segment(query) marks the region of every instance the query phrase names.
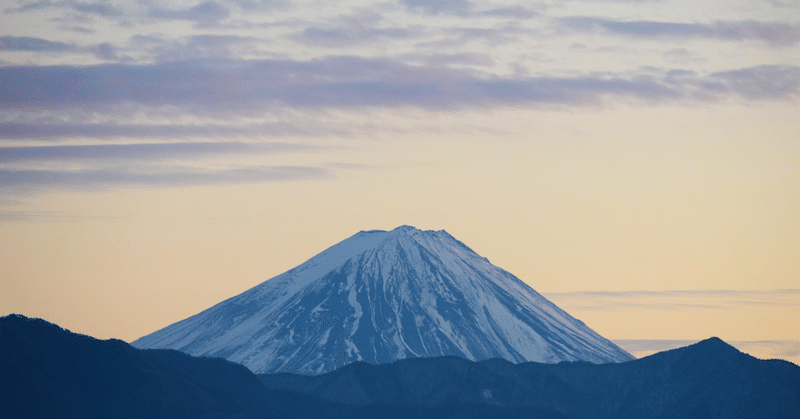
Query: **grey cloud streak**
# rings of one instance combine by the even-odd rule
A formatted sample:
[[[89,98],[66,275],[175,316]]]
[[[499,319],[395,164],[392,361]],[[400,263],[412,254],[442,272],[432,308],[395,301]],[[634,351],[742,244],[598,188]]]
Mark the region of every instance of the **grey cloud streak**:
[[[479,16],[486,16],[519,19],[529,19],[537,16],[540,14],[533,10],[519,5],[514,6],[487,10],[475,13]]]
[[[395,39],[404,39],[421,35],[423,30],[418,26],[401,27],[391,24],[387,26],[381,25],[385,20],[384,16],[379,13],[366,10],[334,17],[322,24],[312,24],[289,37],[307,44],[332,47],[342,46],[361,45],[365,43],[372,43]]]
[[[455,54],[406,54],[401,57],[406,62],[424,63],[422,64],[438,67],[457,65],[491,66],[495,63],[490,56],[485,54],[459,53]]]
[[[175,10],[170,9],[154,8],[148,12],[148,16],[152,18],[164,20],[186,20],[200,22],[211,22],[221,20],[230,16],[230,10],[227,8],[212,0],[209,0],[188,8]]]
[[[783,306],[800,308],[800,289],[787,289],[785,290],[710,290],[694,291],[690,290],[648,291],[590,292],[549,293],[545,295],[548,299],[552,299],[557,304],[568,309],[595,311],[606,311],[624,308],[641,308],[655,310],[710,309],[727,309],[745,306]]]
[[[465,27],[447,29],[445,33],[449,35],[454,35],[456,36],[435,41],[420,42],[419,46],[425,46],[448,50],[453,46],[467,44],[473,42],[481,42],[493,46],[509,43],[515,43],[519,38],[533,34],[531,30],[522,28],[512,25],[507,25],[502,27],[487,28]]]
[[[0,139],[11,140],[26,140],[30,139],[46,141],[67,138],[85,138],[108,139],[123,137],[173,139],[199,138],[248,137],[269,135],[273,137],[296,136],[321,136],[333,134],[346,135],[351,133],[340,129],[325,128],[305,122],[288,120],[270,123],[244,124],[235,126],[210,124],[204,125],[165,125],[94,123],[55,123],[41,117],[38,121],[21,123],[15,122],[0,122]]]
[[[14,8],[6,8],[2,10],[6,13],[18,13],[53,8],[69,9],[81,13],[106,17],[116,17],[122,15],[122,10],[103,2],[94,2],[94,3],[74,1],[46,1],[38,1],[30,3]]]
[[[180,143],[148,143],[126,144],[77,145],[38,146],[18,147],[0,147],[0,163],[48,160],[58,160],[56,161],[97,159],[108,160],[145,160],[150,161],[178,157],[196,157],[202,155],[216,155],[239,153],[255,154],[297,151],[308,151],[319,148],[293,143],[254,143],[232,142],[182,142]]]
[[[538,15],[538,13],[528,8],[521,5],[517,5],[478,11],[474,10],[474,5],[471,1],[463,0],[400,0],[410,11],[421,12],[430,15],[450,15],[466,17],[495,17],[515,19],[529,19]]]
[[[13,51],[24,51],[47,52],[60,52],[74,49],[74,46],[66,43],[55,41],[50,41],[42,38],[26,37],[2,36],[0,39],[0,50]]]
[[[800,92],[800,67],[780,67],[763,66],[751,68],[713,73],[710,80],[719,80],[719,86],[723,91],[731,90],[748,99],[762,99],[771,98],[788,99]]]
[[[578,16],[559,19],[560,24],[567,28],[589,32],[603,31],[608,33],[645,38],[710,38],[734,41],[753,40],[761,41],[774,46],[788,46],[797,44],[800,40],[800,24],[793,24],[778,22],[740,21],[705,23],[683,23],[648,21],[620,21],[591,17]]]
[[[163,63],[168,62],[208,58],[232,58],[242,52],[252,52],[257,44],[265,41],[257,38],[232,35],[217,35],[206,34],[202,35],[194,35],[174,40],[166,39],[159,36],[133,35],[130,40],[133,47],[142,51],[153,57],[155,61]]]
[[[116,58],[116,47],[108,43],[104,43],[87,46],[78,46],[61,42],[32,37],[24,37],[4,36],[0,38],[0,51],[4,50],[11,51],[45,52],[56,53],[90,53],[101,59],[112,60]]]
[[[55,187],[78,188],[90,188],[110,186],[178,186],[245,183],[318,179],[328,178],[332,176],[331,172],[322,168],[303,166],[260,166],[219,170],[169,167],[165,168],[151,168],[147,170],[126,168],[92,168],[77,170],[34,170],[0,169],[0,190],[29,188],[34,189]]]
[[[369,42],[375,42],[384,39],[389,39],[408,38],[415,35],[417,31],[403,28],[377,28],[369,27],[356,23],[354,24],[345,25],[334,27],[308,27],[295,37],[297,39],[306,43],[323,45],[328,46],[340,46],[357,45]]]
[[[466,0],[400,0],[409,10],[416,11],[420,11],[426,14],[436,15],[440,14],[457,15],[465,15],[472,9],[472,3]]]
[[[664,72],[587,74],[575,77],[539,77],[517,78],[483,77],[464,70],[436,67],[411,66],[388,60],[347,57],[330,57],[323,59],[302,62],[283,60],[238,61],[213,59],[140,65],[111,64],[81,67],[69,66],[21,66],[0,68],[0,109],[37,110],[77,108],[82,109],[106,109],[109,105],[130,103],[152,107],[169,105],[214,112],[236,112],[260,107],[333,108],[412,106],[431,109],[455,109],[479,105],[486,107],[509,105],[599,105],[604,99],[641,100],[649,102],[735,97],[753,100],[785,100],[800,95],[800,66],[760,66],[707,74]]]
[[[133,136],[140,138],[148,138],[174,136],[205,136],[238,135],[250,132],[242,127],[186,125],[176,125],[92,124],[22,123],[7,122],[0,124],[0,139],[16,139],[35,138],[39,139],[73,137],[106,138]]]

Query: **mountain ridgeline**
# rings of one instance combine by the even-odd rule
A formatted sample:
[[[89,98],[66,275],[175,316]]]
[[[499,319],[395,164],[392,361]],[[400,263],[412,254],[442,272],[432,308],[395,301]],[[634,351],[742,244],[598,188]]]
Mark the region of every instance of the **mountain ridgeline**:
[[[281,389],[313,395],[322,399],[356,405],[391,404],[433,407],[477,403],[512,409],[536,408],[541,412],[559,412],[570,418],[793,418],[800,412],[800,367],[783,360],[762,361],[741,353],[718,338],[712,338],[690,346],[661,353],[626,363],[597,365],[585,362],[564,362],[557,364],[527,363],[515,364],[499,359],[472,362],[456,357],[423,358],[403,360],[383,365],[356,363],[322,376],[310,377],[282,374],[259,375],[269,389]]]
[[[549,363],[564,361],[586,361],[594,363],[624,362],[635,358],[556,306],[513,275],[495,266],[444,231],[422,231],[405,225],[390,231],[363,231],[331,247],[297,267],[191,317],[136,340],[131,345],[140,348],[176,349],[192,355],[222,357],[246,366],[256,373],[289,372],[313,375],[325,373],[357,361],[381,365],[401,359],[452,355],[475,361],[498,358],[517,363],[531,361]]]
[[[556,364],[528,362],[517,364],[498,358],[476,362],[453,356],[407,359],[381,365],[353,362],[324,375],[312,376],[283,373],[255,375],[245,367],[219,358],[196,358],[174,350],[139,350],[117,339],[103,341],[73,333],[42,320],[13,315],[0,318],[0,417],[12,419],[65,418],[165,419],[318,418],[335,419],[373,417],[392,419],[488,418],[589,419],[690,419],[800,418],[800,367],[784,360],[757,360],[714,338],[633,361],[598,365],[586,362],[563,362]]]

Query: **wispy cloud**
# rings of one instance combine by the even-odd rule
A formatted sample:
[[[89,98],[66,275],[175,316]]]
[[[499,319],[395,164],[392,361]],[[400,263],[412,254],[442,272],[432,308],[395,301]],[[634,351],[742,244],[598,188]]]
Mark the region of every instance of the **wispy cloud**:
[[[90,53],[103,60],[112,60],[116,59],[116,46],[107,43],[85,46],[79,46],[62,42],[33,37],[22,37],[4,36],[0,38],[0,50],[13,51],[43,52],[56,53]]]
[[[115,216],[81,215],[70,214],[60,211],[35,211],[13,210],[4,209],[0,211],[0,222],[12,222],[25,220],[50,221],[74,221],[97,220],[126,220],[131,217]],[[0,207],[5,206],[1,202]]]
[[[497,17],[511,19],[529,19],[539,15],[537,12],[529,8],[522,5],[514,5],[483,10],[477,10],[473,2],[465,0],[399,0],[409,11],[431,15],[446,15],[466,17]]]
[[[778,306],[797,307],[800,311],[800,290],[794,289],[781,290],[749,291],[728,290],[678,291],[639,291],[550,293],[544,295],[560,306],[573,309],[603,311],[616,310],[622,308],[645,308],[649,310],[677,310],[702,308],[707,309],[723,309],[738,308],[746,306]]]
[[[795,7],[800,7],[800,0],[767,0],[768,3],[775,7],[784,8]]]
[[[48,52],[59,52],[74,49],[74,46],[66,43],[55,41],[50,41],[42,38],[26,37],[2,36],[0,39],[0,50],[11,51],[25,51]]]
[[[175,140],[204,139],[218,141],[222,138],[243,140],[251,138],[299,136],[300,137],[315,137],[335,135],[352,135],[350,127],[340,124],[332,124],[325,120],[310,122],[298,115],[284,115],[282,120],[272,122],[252,123],[233,121],[238,123],[225,125],[212,123],[200,124],[167,123],[157,124],[129,124],[117,122],[99,123],[78,121],[69,123],[53,122],[50,115],[34,115],[25,122],[0,122],[0,139],[20,141],[53,142],[66,139],[90,139],[115,140],[121,138],[134,138],[138,141],[149,139]],[[114,110],[122,119],[128,109]]]
[[[718,89],[723,93],[733,92],[747,99],[789,99],[797,95],[800,90],[800,67],[778,66],[761,66],[749,68],[711,73],[704,87],[712,92]]]
[[[441,53],[437,54],[405,54],[401,56],[402,60],[409,63],[419,63],[423,65],[437,67],[448,67],[454,65],[463,65],[490,66],[495,64],[490,55],[484,54],[466,54],[468,53],[454,54]]]
[[[520,37],[533,34],[532,30],[520,27],[514,24],[506,24],[501,26],[485,28],[486,27],[458,27],[448,28],[443,31],[445,37],[441,39],[432,41],[420,42],[419,45],[427,47],[435,47],[437,48],[468,45],[472,43],[481,43],[492,46],[496,46],[504,44],[512,44],[518,41]]]
[[[61,24],[63,25],[59,25],[59,29],[66,31],[81,33],[86,34],[93,34],[97,32],[96,30],[88,28],[83,26],[77,25]]]
[[[15,147],[0,147],[0,163],[51,160],[65,161],[70,160],[91,160],[95,159],[108,160],[143,160],[152,161],[156,159],[166,159],[178,157],[195,157],[204,155],[243,154],[256,154],[297,151],[308,151],[317,148],[301,144],[289,143],[253,143],[231,142],[184,142],[182,143],[150,143],[128,144],[78,145]]]
[[[130,38],[130,49],[137,52],[144,61],[172,62],[206,58],[218,58],[231,59],[246,54],[250,55],[257,54],[256,46],[267,42],[259,38],[231,35],[202,34],[204,35],[194,35],[177,39],[168,39],[160,36],[144,35],[136,35]]]
[[[464,0],[400,0],[409,10],[434,15],[444,14],[447,15],[465,15],[471,10],[473,6],[471,2]]]
[[[138,138],[152,138],[176,136],[208,136],[239,135],[250,132],[246,127],[239,126],[235,127],[215,125],[187,125],[175,124],[171,125],[131,124],[89,123],[85,124],[69,123],[54,123],[43,121],[39,121],[31,123],[18,123],[12,122],[0,123],[0,139],[40,139],[63,138],[103,138],[107,139],[117,137],[134,136]]]
[[[589,32],[599,32],[645,38],[710,38],[733,41],[757,40],[776,46],[785,46],[796,45],[800,40],[800,24],[792,24],[781,22],[742,21],[705,23],[684,23],[649,21],[621,21],[592,17],[577,16],[559,19],[562,25],[571,29]]]
[[[404,28],[398,27],[381,27],[374,25],[378,22],[368,16],[359,15],[337,20],[330,25],[324,26],[309,26],[292,37],[308,44],[327,46],[352,46],[377,42],[387,39],[396,39],[411,38],[420,34],[420,29],[413,27]],[[372,20],[371,24],[364,23]]]
[[[107,17],[116,17],[122,15],[122,10],[114,6],[104,2],[86,2],[69,0],[59,1],[51,1],[46,0],[42,1],[37,1],[29,3],[16,7],[3,8],[3,12],[12,14],[52,8],[65,9],[85,14]]]
[[[0,169],[0,188],[5,189],[61,187],[62,188],[94,188],[108,186],[177,186],[285,181],[327,178],[333,176],[331,172],[323,168],[306,166],[269,166],[222,169],[216,170],[192,167],[178,167],[174,166],[160,167],[146,166],[148,167],[94,168],[67,170],[34,170]]]
[[[208,0],[191,7],[183,9],[167,9],[156,7],[152,8],[148,13],[148,17],[163,20],[185,20],[199,22],[216,22],[228,18],[231,13],[228,8],[212,0]]]
[[[115,7],[112,6],[106,3],[101,2],[91,3],[76,2],[71,4],[72,9],[81,12],[89,14],[94,14],[102,16],[117,16],[121,15],[121,11]]]
[[[519,19],[529,19],[537,16],[540,14],[532,9],[519,5],[514,6],[498,8],[481,11],[475,14],[479,16],[484,16],[508,18]]]

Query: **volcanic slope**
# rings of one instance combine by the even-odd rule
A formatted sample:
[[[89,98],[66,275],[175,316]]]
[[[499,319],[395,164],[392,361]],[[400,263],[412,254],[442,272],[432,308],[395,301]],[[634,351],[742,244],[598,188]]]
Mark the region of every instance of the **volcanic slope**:
[[[631,361],[632,356],[556,306],[513,275],[495,266],[444,231],[422,231],[407,225],[389,231],[362,231],[322,252],[299,266],[193,316],[134,341],[134,347],[176,349],[192,355],[221,357],[244,365],[256,373],[289,372],[313,375],[325,373],[354,361],[381,364],[407,358],[453,355],[475,361],[499,357],[515,363],[530,361],[549,363],[580,360],[595,363]]]

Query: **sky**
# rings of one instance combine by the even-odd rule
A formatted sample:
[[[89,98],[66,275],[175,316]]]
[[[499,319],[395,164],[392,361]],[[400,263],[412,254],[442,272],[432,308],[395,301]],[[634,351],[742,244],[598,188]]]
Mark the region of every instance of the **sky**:
[[[800,360],[800,3],[796,0],[572,0],[535,2],[446,0],[348,1],[236,0],[182,1],[6,0],[0,12],[0,314],[18,313],[51,321],[78,333],[130,341],[198,312],[285,271],[359,231],[410,225],[423,229],[445,230],[604,335],[639,356],[715,335],[758,357]]]

